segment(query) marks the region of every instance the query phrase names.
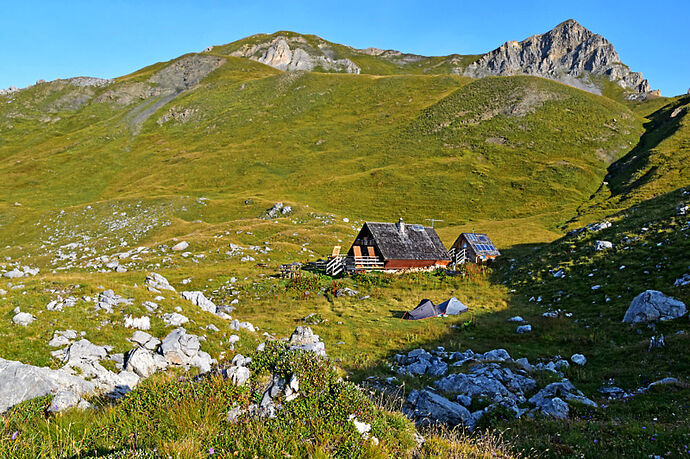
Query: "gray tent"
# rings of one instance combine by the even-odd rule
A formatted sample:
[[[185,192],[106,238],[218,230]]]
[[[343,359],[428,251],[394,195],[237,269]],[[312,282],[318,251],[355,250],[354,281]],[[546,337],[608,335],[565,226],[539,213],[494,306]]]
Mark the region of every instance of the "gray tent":
[[[468,307],[461,302],[454,296],[448,300],[439,304],[437,307],[439,311],[443,314],[450,315],[457,315],[467,311]]]
[[[407,312],[403,315],[403,319],[410,320],[419,320],[431,317],[435,317],[441,314],[440,310],[428,299],[423,299],[420,303],[416,308],[411,311]]]

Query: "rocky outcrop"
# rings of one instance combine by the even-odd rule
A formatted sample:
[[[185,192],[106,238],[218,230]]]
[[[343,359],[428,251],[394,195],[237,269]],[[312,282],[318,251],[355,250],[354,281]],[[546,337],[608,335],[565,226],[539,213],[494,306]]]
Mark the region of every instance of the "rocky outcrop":
[[[336,59],[333,52],[324,41],[316,47],[312,46],[302,37],[291,37],[280,35],[269,41],[253,45],[246,44],[241,48],[233,52],[230,56],[249,58],[278,69],[286,71],[312,71],[316,69],[346,73],[359,74],[361,69],[352,61],[346,58]]]
[[[93,77],[73,77],[65,80],[69,85],[80,87],[103,87],[111,84],[115,81],[111,79],[105,79]]]
[[[495,349],[481,354],[470,351],[449,353],[440,347],[430,352],[420,348],[411,351],[406,355],[400,354],[395,356],[395,363],[399,365],[392,368],[400,375],[411,376],[425,375],[427,379],[432,379],[431,384],[422,390],[410,392],[402,411],[421,424],[438,423],[454,426],[461,423],[472,430],[484,415],[500,407],[513,412],[517,419],[526,413],[539,413],[556,418],[568,418],[569,404],[573,403],[596,407],[596,403],[588,398],[568,381],[560,370],[570,366],[567,361],[558,356],[547,363],[530,364],[526,358],[514,360],[505,349]],[[548,384],[539,391],[537,379],[533,377],[535,372],[548,372],[562,377],[560,382]],[[389,387],[398,377],[389,377],[384,385],[381,381],[367,382],[378,390],[393,393],[401,389]],[[582,354],[574,354],[572,360],[581,366],[587,362]],[[470,412],[475,400],[479,401],[486,407]],[[437,368],[444,369],[436,373]]]
[[[495,75],[533,75],[552,79],[593,92],[600,93],[595,83],[589,80],[588,75],[601,75],[616,83],[623,88],[635,93],[647,93],[651,89],[648,82],[637,72],[632,72],[621,61],[613,45],[603,37],[590,31],[572,19],[560,24],[547,33],[530,37],[520,42],[510,41],[485,55],[465,68],[456,68],[454,72],[477,78]]]
[[[21,363],[21,362],[5,360],[0,358],[0,413],[21,402],[36,397],[52,394],[61,391],[69,391],[78,395],[93,392],[97,386],[92,382],[71,374],[67,369],[53,370],[46,367],[38,367]]]
[[[686,305],[682,302],[671,297],[666,296],[661,292],[654,290],[647,290],[634,298],[625,314],[622,322],[627,323],[650,322],[658,320],[669,320],[681,317],[687,313]]]
[[[290,337],[289,342],[291,349],[301,349],[309,352],[313,352],[321,356],[326,357],[325,344],[321,342],[319,336],[314,334],[310,327],[304,326],[298,326]]]
[[[207,75],[222,65],[226,60],[213,56],[193,54],[176,60],[158,72],[148,80],[151,82],[160,85],[163,93],[171,92],[176,93],[188,89],[197,84]]]

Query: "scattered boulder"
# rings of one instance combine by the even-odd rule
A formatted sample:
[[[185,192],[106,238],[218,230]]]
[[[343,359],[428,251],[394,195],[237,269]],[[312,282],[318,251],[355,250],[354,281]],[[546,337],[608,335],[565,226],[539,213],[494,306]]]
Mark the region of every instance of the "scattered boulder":
[[[160,351],[168,364],[187,366],[196,366],[204,373],[210,371],[211,364],[216,363],[206,352],[200,350],[200,341],[198,336],[187,333],[185,329],[181,327],[173,331],[164,338],[160,346]]]
[[[689,285],[690,285],[690,274],[684,274],[682,277],[675,280],[674,285],[676,287],[683,287]]]
[[[141,331],[135,331],[132,336],[130,340],[138,346],[144,349],[151,351],[155,351],[161,343],[160,340],[145,332]]]
[[[212,301],[205,297],[204,293],[200,291],[185,291],[180,295],[185,299],[193,303],[198,306],[203,310],[215,314],[217,311],[217,307]]]
[[[531,333],[532,329],[531,325],[529,324],[525,324],[527,325],[522,325],[517,327],[516,332],[518,334],[522,334]]]
[[[662,292],[654,290],[647,290],[634,298],[625,314],[622,322],[627,323],[652,322],[658,320],[669,320],[678,318],[684,316],[687,312],[686,305],[682,302],[671,297],[666,296]]]
[[[611,227],[611,223],[609,221],[605,221],[603,222],[593,223],[586,226],[587,230],[591,232],[598,232]]]
[[[48,411],[57,413],[78,406],[82,398],[71,390],[59,390],[55,395],[52,400]]]
[[[279,202],[274,204],[272,208],[266,210],[262,218],[267,219],[274,219],[282,216],[286,216],[292,213],[292,209],[290,205],[285,205],[281,202]]]
[[[104,310],[107,313],[114,313],[114,308],[121,304],[132,304],[132,301],[115,294],[113,290],[107,290],[101,293],[100,293],[97,300],[96,311]]]
[[[249,369],[243,366],[233,366],[226,370],[226,378],[230,379],[236,386],[241,386],[245,384],[250,379],[251,373]]]
[[[166,278],[159,274],[153,272],[148,274],[145,280],[145,284],[149,290],[155,293],[160,293],[161,290],[175,291],[174,287],[171,286]]]
[[[602,251],[606,250],[611,249],[615,246],[609,241],[598,240],[595,244],[595,251]]]
[[[77,333],[73,330],[67,330],[63,331],[55,331],[52,338],[48,344],[49,346],[54,347],[61,347],[69,345],[71,342],[77,338]]]
[[[346,287],[345,288],[339,289],[335,292],[335,296],[338,297],[348,296],[352,297],[357,295],[359,292],[350,288]]]
[[[143,378],[147,378],[160,369],[165,369],[167,366],[166,360],[162,355],[153,353],[150,351],[142,347],[138,347],[128,352],[125,357],[125,362],[124,369],[132,372]]]
[[[178,313],[165,313],[162,317],[167,326],[179,326],[190,321],[186,316]]]
[[[408,397],[407,401],[412,407],[407,414],[416,419],[422,424],[428,424],[441,423],[453,426],[461,424],[470,425],[475,424],[472,420],[472,416],[468,409],[458,403],[450,401],[446,398],[427,389],[419,391],[413,390]]]
[[[538,408],[543,414],[557,419],[567,419],[569,415],[569,408],[568,404],[558,397],[553,397],[555,398],[545,400],[543,404],[539,405]]]
[[[171,250],[176,251],[182,251],[186,250],[189,246],[189,243],[185,241],[182,241],[172,247]]]
[[[549,402],[551,399],[558,398],[562,401],[580,403],[588,406],[595,407],[599,406],[596,403],[584,396],[582,392],[576,389],[567,379],[563,379],[562,381],[549,384],[529,399],[529,402],[536,405],[537,409],[542,409],[545,405],[549,410]]]
[[[150,318],[146,316],[136,318],[129,315],[125,316],[124,324],[126,328],[133,328],[141,330],[149,330],[151,327]]]
[[[509,322],[520,323],[525,322],[523,318],[520,316],[515,316],[508,319]]]
[[[63,369],[55,370],[45,367],[38,367],[15,361],[11,361],[0,358],[0,414],[18,403],[37,397],[68,390],[78,395],[93,392],[96,388],[95,383],[73,375]]]
[[[576,364],[580,366],[584,366],[586,364],[587,360],[584,355],[576,353],[571,356],[571,361]]]
[[[313,352],[326,358],[325,344],[321,342],[318,335],[314,334],[310,327],[306,326],[297,326],[290,338],[289,343],[291,349],[302,349],[306,351]]]
[[[37,319],[34,316],[29,313],[23,312],[18,312],[12,319],[13,322],[17,325],[23,326],[27,326]]]
[[[3,277],[11,279],[25,277],[27,274],[19,269],[17,268],[11,270],[4,273],[3,272]]]

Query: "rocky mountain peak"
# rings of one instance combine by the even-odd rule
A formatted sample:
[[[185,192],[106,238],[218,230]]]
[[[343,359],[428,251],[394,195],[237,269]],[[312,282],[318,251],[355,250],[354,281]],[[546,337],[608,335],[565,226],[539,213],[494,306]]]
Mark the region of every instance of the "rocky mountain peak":
[[[561,23],[546,33],[532,36],[520,42],[510,41],[485,55],[477,61],[471,64],[461,72],[468,76],[479,77],[494,75],[512,75],[525,74],[549,78],[599,94],[600,90],[590,75],[601,75],[616,83],[623,88],[633,93],[646,93],[650,91],[649,83],[637,72],[632,72],[621,61],[613,45],[603,37],[587,29],[574,20],[570,19]]]

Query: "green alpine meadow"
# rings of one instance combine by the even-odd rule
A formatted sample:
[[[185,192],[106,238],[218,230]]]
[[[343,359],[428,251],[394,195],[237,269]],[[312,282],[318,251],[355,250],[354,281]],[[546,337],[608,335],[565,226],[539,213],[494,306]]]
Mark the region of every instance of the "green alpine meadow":
[[[609,41],[570,19],[548,31],[482,54],[425,56],[375,48],[361,49],[290,31],[256,35],[161,62],[117,78],[73,77],[0,91],[0,457],[52,458],[285,457],[353,458],[492,457],[684,457],[690,454],[690,319],[690,95],[665,97],[625,64]]]

